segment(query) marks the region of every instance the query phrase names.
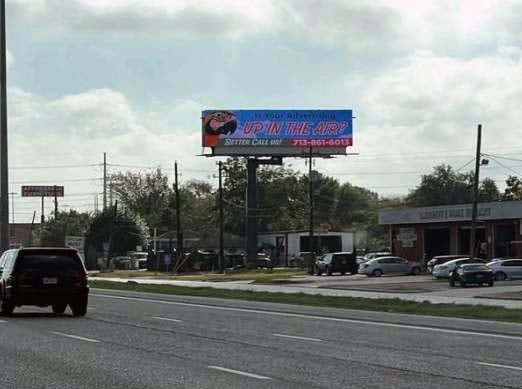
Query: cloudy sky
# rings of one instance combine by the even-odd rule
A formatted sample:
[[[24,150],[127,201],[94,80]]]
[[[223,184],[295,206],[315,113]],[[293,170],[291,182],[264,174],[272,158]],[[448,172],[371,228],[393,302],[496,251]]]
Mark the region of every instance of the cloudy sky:
[[[112,171],[131,169],[137,171],[156,165],[171,169],[175,159],[179,162],[183,180],[194,178],[214,180],[215,160],[201,157],[200,110],[212,108],[308,109],[350,108],[354,110],[354,147],[348,151],[360,154],[316,163],[317,170],[388,195],[406,193],[418,183],[420,174],[429,172],[434,165],[446,162],[458,168],[473,160],[477,123],[484,124],[483,151],[503,158],[492,162],[482,171],[502,184],[508,173],[522,171],[521,109],[522,93],[522,1],[498,0],[370,0],[7,0],[8,92],[11,191],[19,193],[21,184],[63,184],[68,195],[62,202],[62,206],[93,210],[95,193],[101,192],[100,165],[105,151]],[[33,209],[39,209],[38,200],[14,198],[17,222],[30,220]],[[289,159],[286,163],[303,170],[303,161]]]

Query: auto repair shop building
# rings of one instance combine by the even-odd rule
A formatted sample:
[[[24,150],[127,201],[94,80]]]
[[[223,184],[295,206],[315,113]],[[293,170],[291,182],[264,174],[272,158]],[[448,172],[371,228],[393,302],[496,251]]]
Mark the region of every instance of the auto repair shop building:
[[[379,214],[379,224],[390,226],[390,240],[393,254],[412,260],[421,260],[424,255],[428,258],[438,255],[469,254],[472,204],[467,204],[457,205],[381,210]],[[476,230],[477,253],[482,252],[482,256],[487,258],[504,257],[522,257],[522,201],[506,201],[500,202],[479,203]]]

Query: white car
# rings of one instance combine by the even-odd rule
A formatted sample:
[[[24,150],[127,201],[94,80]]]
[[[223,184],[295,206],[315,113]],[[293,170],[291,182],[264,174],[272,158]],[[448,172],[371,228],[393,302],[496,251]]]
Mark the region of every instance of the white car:
[[[489,262],[487,265],[495,274],[495,279],[499,281],[517,279],[522,279],[522,259],[514,259],[498,260]]]
[[[436,279],[445,278],[449,278],[452,271],[454,271],[457,266],[462,264],[473,263],[485,263],[485,261],[479,258],[461,258],[459,259],[452,260],[439,265],[435,265],[433,269],[432,274]]]

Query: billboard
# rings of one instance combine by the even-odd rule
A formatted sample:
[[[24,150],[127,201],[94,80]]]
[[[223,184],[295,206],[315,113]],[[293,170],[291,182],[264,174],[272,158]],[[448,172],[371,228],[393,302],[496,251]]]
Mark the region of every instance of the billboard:
[[[214,155],[294,155],[308,153],[310,148],[314,148],[314,153],[331,154],[345,154],[346,147],[352,146],[353,142],[352,110],[207,110],[202,112],[202,147],[211,147]]]
[[[23,197],[64,197],[64,186],[22,186],[21,191]]]

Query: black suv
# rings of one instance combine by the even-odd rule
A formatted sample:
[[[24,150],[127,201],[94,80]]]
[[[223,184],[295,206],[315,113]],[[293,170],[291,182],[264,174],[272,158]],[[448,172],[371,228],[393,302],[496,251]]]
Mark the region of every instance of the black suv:
[[[16,306],[29,305],[34,305],[42,307],[52,305],[53,312],[59,314],[63,313],[69,304],[74,316],[85,316],[87,309],[89,288],[87,282],[87,272],[76,250],[68,248],[21,248],[23,249],[7,250],[0,258],[0,292],[1,310],[4,315],[10,315]]]
[[[342,275],[346,274],[347,272],[353,274],[357,274],[358,270],[358,265],[356,261],[356,254],[349,252],[337,252],[325,254],[321,257],[315,262],[315,275],[321,275],[324,271],[329,277],[333,273],[338,272]]]

